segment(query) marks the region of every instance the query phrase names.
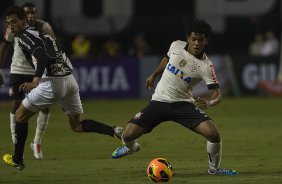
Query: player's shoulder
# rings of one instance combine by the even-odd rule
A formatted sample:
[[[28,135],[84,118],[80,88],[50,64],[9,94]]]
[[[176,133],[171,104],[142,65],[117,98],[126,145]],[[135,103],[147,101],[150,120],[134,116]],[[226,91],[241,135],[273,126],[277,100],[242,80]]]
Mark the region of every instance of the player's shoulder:
[[[208,58],[208,57],[204,52],[203,59],[202,57],[201,62],[198,63],[201,68],[203,73],[207,73],[208,71],[208,74],[211,70],[209,69],[212,69],[213,65],[212,61]]]
[[[24,36],[31,35],[36,36],[34,37],[39,37],[39,36],[42,31],[36,27],[32,26],[27,26],[29,27],[26,27],[23,33],[24,33]]]
[[[41,19],[36,19],[36,24],[35,24],[37,28],[42,29],[42,27],[46,24],[50,24],[48,22]]]
[[[30,44],[35,45],[35,44],[40,37],[39,34],[40,36],[40,30],[38,28],[31,26],[27,26],[24,30],[23,32],[18,35],[19,39],[19,42],[22,43]]]
[[[41,30],[45,32],[45,29],[50,27],[50,24],[46,21],[40,19],[36,19],[36,27]]]
[[[173,48],[185,48],[185,47],[187,44],[187,42],[179,40],[174,41],[172,42],[170,47]]]
[[[209,58],[205,52],[203,56],[204,57],[203,60],[204,61],[208,64],[213,64],[211,60]]]
[[[41,19],[36,19],[36,24],[42,24],[47,23],[47,22]]]

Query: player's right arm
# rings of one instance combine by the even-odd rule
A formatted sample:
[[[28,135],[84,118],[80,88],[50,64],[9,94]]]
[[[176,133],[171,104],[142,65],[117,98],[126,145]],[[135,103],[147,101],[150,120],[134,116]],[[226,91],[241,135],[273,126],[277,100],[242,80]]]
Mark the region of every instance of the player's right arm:
[[[8,43],[4,42],[3,41],[0,45],[0,86],[1,88],[4,83],[2,75],[4,62],[6,58],[8,47]]]
[[[45,32],[54,39],[56,39],[56,36],[51,25],[47,22],[44,22],[43,27],[43,32]]]
[[[4,37],[4,41],[1,43],[0,44],[0,86],[1,88],[4,83],[2,75],[4,63],[5,63],[6,57],[8,50],[9,43],[11,43],[13,41],[14,37],[9,28],[10,27],[8,27],[5,33]]]
[[[148,89],[152,89],[150,88],[154,87],[154,82],[157,76],[159,76],[164,70],[168,62],[168,57],[163,57],[160,63],[154,71],[146,80],[146,85]]]

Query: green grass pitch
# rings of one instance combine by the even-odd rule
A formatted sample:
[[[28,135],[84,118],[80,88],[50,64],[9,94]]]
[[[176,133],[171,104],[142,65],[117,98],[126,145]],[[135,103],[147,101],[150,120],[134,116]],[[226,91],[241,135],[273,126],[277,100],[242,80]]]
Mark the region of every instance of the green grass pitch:
[[[35,126],[35,117],[29,122],[29,135],[27,139],[25,150],[25,160],[26,168],[21,172],[0,163],[0,184],[110,184],[142,184],[153,183],[146,177],[146,169],[149,162],[155,157],[163,157],[169,160],[174,168],[174,175],[170,183],[180,184],[187,183],[225,183],[282,183],[282,108],[282,98],[258,97],[224,98],[220,105],[210,108],[207,113],[212,117],[220,129],[223,140],[223,148],[222,167],[234,168],[239,171],[239,176],[211,176],[207,174],[207,165],[206,142],[203,138],[177,124],[169,122],[163,123],[150,134],[145,135],[138,140],[142,145],[142,150],[135,154],[116,160],[111,159],[111,153],[119,146],[117,141],[110,137],[91,133],[75,133],[71,131],[67,122],[67,118],[56,105],[52,106],[51,118],[43,140],[43,153],[45,158],[41,161],[35,160],[30,149],[29,145],[34,136]],[[82,118],[92,118],[111,125],[119,125],[124,126],[127,121],[148,103],[148,100],[131,99],[127,100],[101,100],[83,101],[85,113]],[[0,154],[9,153],[13,151],[9,127],[9,103],[0,102]]]

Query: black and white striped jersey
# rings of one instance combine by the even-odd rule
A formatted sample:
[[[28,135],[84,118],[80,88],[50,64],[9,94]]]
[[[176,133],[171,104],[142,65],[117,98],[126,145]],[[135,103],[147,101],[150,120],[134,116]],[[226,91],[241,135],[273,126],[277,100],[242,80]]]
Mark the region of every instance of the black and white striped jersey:
[[[53,77],[64,76],[72,74],[72,70],[73,68],[70,61],[66,55],[58,45],[56,41],[50,36],[37,28],[29,26],[24,29],[24,31],[18,35],[19,39],[18,42],[20,48],[24,54],[28,61],[33,67],[36,71],[38,64],[39,60],[34,56],[34,52],[38,49],[42,49],[45,53],[43,57],[47,57],[47,62],[45,66],[45,70],[43,76],[44,77]]]
[[[10,73],[13,74],[33,75],[35,74],[35,72],[31,65],[28,63],[20,47],[19,48],[18,40],[19,38],[14,35],[11,31],[9,27],[8,26],[5,32],[4,39],[7,43],[12,43],[14,51],[13,52],[12,62],[10,68]],[[45,21],[37,19],[36,22],[35,27],[36,27],[44,32],[45,32],[54,37],[55,37],[53,30],[49,23]]]

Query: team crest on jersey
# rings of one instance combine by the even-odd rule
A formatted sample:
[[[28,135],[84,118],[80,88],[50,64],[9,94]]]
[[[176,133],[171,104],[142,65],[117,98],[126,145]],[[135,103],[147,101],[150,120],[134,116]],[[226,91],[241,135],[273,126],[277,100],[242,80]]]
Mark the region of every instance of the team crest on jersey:
[[[196,63],[192,63],[194,64],[190,67],[190,70],[191,72],[195,72],[197,70],[198,66]]]
[[[187,63],[187,61],[183,59],[182,59],[179,64],[180,67],[184,67]]]
[[[143,112],[138,112],[134,117],[134,119],[140,119],[141,115],[142,117]]]

